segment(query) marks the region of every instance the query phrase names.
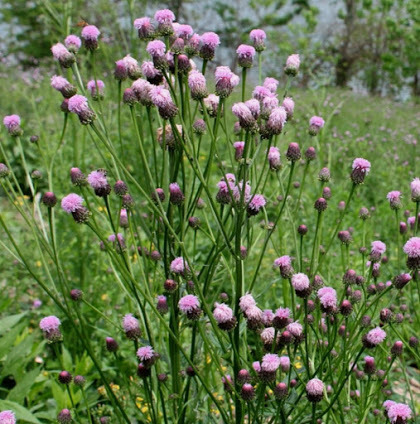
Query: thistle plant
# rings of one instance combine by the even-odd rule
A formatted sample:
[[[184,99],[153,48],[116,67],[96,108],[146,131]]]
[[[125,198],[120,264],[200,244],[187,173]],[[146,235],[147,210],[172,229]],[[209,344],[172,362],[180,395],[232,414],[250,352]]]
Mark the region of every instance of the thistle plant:
[[[355,215],[354,197],[364,197],[363,183],[375,172],[367,158],[348,159],[348,196],[337,211],[329,204],[333,187],[322,136],[327,127],[323,118],[314,115],[301,131],[307,136],[288,142],[289,129],[303,124],[295,121],[292,81],[299,73],[300,57],[294,53],[285,62],[286,87],[280,88],[277,79],[262,76],[266,34],[259,28],[250,32],[250,45],[240,45],[237,50],[240,75],[226,66],[212,66],[220,40],[216,33],[195,34],[191,26],[179,24],[170,10],[159,10],[152,19],[145,17],[134,20],[142,62],[129,55],[110,63],[101,54],[100,31],[92,24],[51,48],[59,67],[50,82],[57,95],[56,122],[62,121],[62,132],[54,150],[47,151],[41,140],[24,148],[23,131],[29,130],[17,115],[4,117],[4,126],[18,147],[26,182],[19,182],[9,161],[12,154],[1,147],[0,182],[4,192],[32,238],[33,253],[40,258],[40,269],[33,268],[30,255],[15,240],[11,222],[1,213],[0,222],[7,248],[54,305],[56,315],[43,317],[39,325],[49,347],[44,363],[57,362],[62,370],[57,379],[67,389],[66,408],[56,411],[58,422],[154,422],[293,423],[344,422],[357,417],[359,423],[408,423],[416,415],[413,395],[407,405],[391,400],[390,379],[398,365],[403,369],[396,378],[405,379],[405,361],[420,363],[414,331],[401,326],[405,316],[390,309],[390,303],[405,293],[419,301],[420,240],[417,236],[420,193],[418,177],[411,184],[411,198],[415,205],[415,217],[410,229],[400,230],[400,191],[387,195],[396,217],[395,239],[388,241],[398,256],[388,263],[384,252],[391,250],[383,241],[366,239],[365,220],[370,212],[363,210],[363,236],[348,229]],[[70,229],[78,247],[88,245],[98,263],[107,267],[114,285],[108,310],[100,306],[90,286],[78,287],[74,268],[63,252],[63,234]],[[66,188],[58,184],[55,162],[74,128],[84,141],[85,155],[92,155],[96,163],[81,160],[68,170],[59,169]],[[78,368],[64,370],[63,354],[72,347],[66,333],[72,333],[92,363],[91,374],[72,376]],[[27,148],[38,148],[40,162],[45,166],[48,190],[39,193],[25,157]],[[15,423],[13,412],[1,412],[0,423]],[[361,255],[350,256],[350,244],[362,242]],[[248,78],[256,66],[259,85],[250,88]],[[298,195],[292,194],[294,179],[300,179]],[[95,403],[90,400],[97,389],[102,397]],[[29,189],[29,198],[24,198],[25,183]]]

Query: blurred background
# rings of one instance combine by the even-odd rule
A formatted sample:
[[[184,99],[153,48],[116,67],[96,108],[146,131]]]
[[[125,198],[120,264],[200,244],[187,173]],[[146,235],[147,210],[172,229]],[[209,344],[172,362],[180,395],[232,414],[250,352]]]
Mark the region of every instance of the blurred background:
[[[199,1],[177,0],[166,2],[123,0],[62,1],[38,0],[0,0],[0,33],[1,79],[10,78],[10,69],[21,71],[21,75],[29,84],[43,78],[38,66],[53,67],[50,47],[70,33],[79,34],[84,22],[88,22],[101,28],[103,40],[108,45],[110,57],[117,58],[129,53],[138,59],[141,54],[132,23],[135,18],[147,15],[153,16],[154,11],[160,8],[169,8],[175,12],[178,22],[191,24],[196,32],[217,31],[223,41],[214,64],[228,64],[234,69],[236,65],[235,48],[242,42],[247,43],[250,29],[263,28],[268,34],[267,52],[264,56],[265,74],[275,77],[281,76],[285,58],[293,52],[301,55],[302,65],[298,85],[304,87],[334,86],[351,89],[359,93],[391,97],[395,100],[405,101],[418,98],[420,91],[420,48],[420,0],[203,0]]]

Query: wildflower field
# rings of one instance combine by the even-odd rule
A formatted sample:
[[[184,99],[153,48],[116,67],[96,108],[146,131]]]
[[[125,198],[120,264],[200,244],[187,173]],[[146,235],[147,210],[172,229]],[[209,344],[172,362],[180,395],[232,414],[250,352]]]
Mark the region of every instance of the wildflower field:
[[[247,43],[237,47],[238,68],[233,70],[216,61],[221,40],[214,31],[197,35],[189,25],[178,23],[172,11],[164,8],[152,16],[134,19],[135,48],[115,57],[115,50],[102,40],[101,28],[87,24],[76,28],[64,39],[51,41],[51,51],[56,64],[31,75],[17,76],[8,68],[2,69],[0,89],[3,126],[0,133],[0,220],[1,268],[0,333],[0,424],[31,423],[183,423],[416,424],[420,403],[419,303],[420,299],[420,178],[419,164],[420,110],[415,102],[400,103],[324,86],[302,89],[295,82],[304,59],[296,52],[277,58],[280,77],[265,74],[266,36],[264,28],[251,31]]]

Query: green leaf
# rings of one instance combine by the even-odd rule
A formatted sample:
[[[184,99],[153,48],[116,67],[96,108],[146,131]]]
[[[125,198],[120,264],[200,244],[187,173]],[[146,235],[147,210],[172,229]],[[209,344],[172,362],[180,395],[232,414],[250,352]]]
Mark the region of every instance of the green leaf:
[[[22,317],[26,315],[26,313],[20,313],[22,314],[17,314],[8,316],[1,319],[0,320],[0,335],[8,331],[12,327],[18,323]]]
[[[22,403],[29,392],[36,379],[40,372],[40,368],[36,368],[24,374],[23,378],[17,384],[9,393],[7,397],[8,400],[17,402]]]
[[[0,400],[0,409],[3,410],[12,410],[15,414],[18,421],[19,422],[21,421],[29,423],[37,424],[41,424],[41,423],[29,410],[15,402],[14,402],[7,400]]]

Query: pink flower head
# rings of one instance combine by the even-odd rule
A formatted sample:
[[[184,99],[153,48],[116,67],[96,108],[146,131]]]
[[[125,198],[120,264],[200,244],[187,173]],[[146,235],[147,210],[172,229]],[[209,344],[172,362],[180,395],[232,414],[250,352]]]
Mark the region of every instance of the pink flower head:
[[[401,203],[401,195],[402,195],[400,191],[392,191],[387,194],[387,199],[388,199],[390,203],[391,209],[395,210],[400,208],[402,206]]]
[[[278,308],[275,313],[275,317],[280,318],[284,320],[288,320],[290,316],[290,309],[288,308]]]
[[[220,43],[220,39],[218,35],[216,33],[212,32],[207,32],[201,35],[201,42],[203,46],[208,47],[213,49],[217,47]]]
[[[388,411],[391,406],[396,404],[397,403],[391,400],[386,400],[385,402],[384,400],[383,406],[386,411]]]
[[[135,29],[139,32],[138,33],[139,38],[145,40],[153,38],[154,34],[154,28],[149,17],[143,17],[135,19],[133,24]]]
[[[272,345],[273,341],[274,341],[275,329],[272,327],[268,327],[263,330],[260,335],[261,341],[266,345]],[[264,311],[263,313],[263,320],[264,318]]]
[[[287,114],[285,108],[281,106],[279,107],[275,107],[271,112],[269,116],[269,118],[267,122],[267,131],[268,131],[270,135],[276,135],[280,134],[287,119]]]
[[[35,299],[33,302],[32,306],[36,309],[42,306],[42,301],[38,299]]]
[[[239,66],[246,68],[248,68],[252,66],[253,60],[255,56],[256,52],[255,48],[251,46],[243,44],[242,44],[237,48],[236,52],[238,57],[238,62]]]
[[[9,132],[13,131],[14,129],[19,127],[21,123],[21,120],[19,116],[17,115],[8,115],[10,116],[5,116],[3,119],[3,123],[6,128]]]
[[[310,283],[309,279],[307,275],[303,273],[298,273],[293,275],[291,281],[292,285],[296,291],[304,291],[308,289],[310,285]]]
[[[172,103],[172,99],[169,91],[163,87],[161,86],[153,86],[150,90],[150,96],[152,101],[154,105],[160,108],[164,108],[170,103]]]
[[[104,82],[101,80],[90,80],[87,84],[87,89],[91,95],[94,99],[103,96],[103,93],[105,86]],[[98,92],[97,94],[97,90],[98,88]]]
[[[288,97],[285,97],[283,101],[282,105],[285,109],[287,114],[288,119],[289,118],[293,115],[295,104],[292,98]]]
[[[81,40],[78,36],[71,34],[69,35],[68,35],[64,41],[65,46],[72,52],[76,52],[80,49],[82,42],[81,44]]]
[[[165,43],[159,40],[154,40],[149,42],[146,48],[146,50],[153,58],[157,57],[160,58],[164,57],[166,50],[166,48]]]
[[[139,322],[131,313],[124,315],[122,324],[123,326],[124,332],[128,332],[137,331],[139,328]]]
[[[386,250],[386,244],[378,240],[377,241],[373,241],[371,244],[371,248],[370,259],[373,261],[377,262],[385,252]]]
[[[144,28],[145,27],[149,27],[147,26],[151,25],[151,19],[148,17],[141,17],[143,18],[139,18],[135,19],[133,25],[135,29],[140,30]]]
[[[240,160],[242,158],[244,150],[245,144],[246,143],[242,141],[238,141],[232,144],[235,150],[235,158],[236,160]]]
[[[199,309],[200,305],[199,300],[196,296],[190,294],[183,297],[179,300],[178,306],[181,311],[186,314],[194,311],[195,310]]]
[[[92,25],[86,25],[82,30],[81,35],[84,40],[95,41],[97,41],[100,34],[100,32],[98,28],[96,26]]]
[[[231,71],[229,67],[224,66],[217,67],[215,72],[216,90],[216,94],[223,98],[228,97],[236,86],[239,84],[239,77]]]
[[[415,178],[411,183],[410,185],[411,191],[411,197],[414,202],[420,202],[420,180],[419,178]]]
[[[272,111],[279,106],[279,99],[278,101],[277,95],[270,95],[265,97],[264,97],[261,102],[261,115],[264,119],[268,119]]]
[[[298,54],[292,54],[287,58],[286,62],[285,71],[286,75],[294,76],[298,73],[300,65],[300,59]]]
[[[118,232],[117,237],[115,234],[111,234],[108,238],[108,241],[112,243],[114,243],[118,240],[119,243],[121,244],[125,243],[124,237],[123,234],[119,233]]]
[[[41,330],[48,333],[49,332],[53,332],[58,330],[60,325],[61,325],[61,321],[55,316],[48,316],[40,320],[39,325]]]
[[[309,122],[310,126],[313,126],[319,128],[323,128],[325,122],[322,117],[316,116],[312,116]]]
[[[261,365],[259,361],[256,361],[252,363],[252,367],[258,374],[261,370]]]
[[[265,97],[273,97],[273,93],[269,90],[269,88],[262,86],[256,86],[253,91],[252,95],[253,97],[261,102],[262,102]]]
[[[233,113],[239,120],[241,127],[247,130],[252,130],[256,127],[256,122],[254,117],[251,111],[245,103],[239,102],[240,103],[235,103],[232,107],[232,111]]]
[[[276,170],[280,169],[281,165],[281,157],[279,149],[277,147],[271,146],[268,152],[267,157],[270,167],[271,170]]]
[[[239,302],[239,306],[242,312],[246,312],[249,308],[256,306],[256,302],[252,295],[250,293],[246,293],[245,295],[241,297]]]
[[[409,228],[414,229],[416,218],[415,216],[412,216],[407,218],[407,224],[411,227]]]
[[[366,339],[371,345],[376,346],[384,341],[386,337],[386,332],[379,327],[376,327],[368,332],[366,336]]]
[[[290,358],[287,356],[281,356],[280,359],[280,366],[283,372],[288,372],[290,368]]]
[[[269,353],[265,355],[264,355],[261,362],[261,369],[263,372],[267,372],[271,373],[276,372],[280,365],[280,359],[278,355],[276,354]]]
[[[393,403],[395,404],[391,405],[387,411],[388,418],[390,419],[391,423],[392,424],[405,424],[412,416],[412,412],[409,406],[405,404],[401,403]]]
[[[70,214],[71,213],[75,212],[82,206],[83,202],[83,198],[75,193],[71,193],[63,198],[61,202],[61,206],[64,211]]]
[[[205,98],[208,94],[206,84],[206,80],[203,74],[196,70],[191,70],[188,76],[188,83],[191,93],[192,98],[195,100],[199,100]]]
[[[188,264],[186,262],[183,257],[177,257],[171,262],[170,269],[172,273],[177,274],[184,275],[185,273],[190,271]]]
[[[279,81],[274,78],[268,77],[264,79],[263,86],[270,90],[270,92],[275,93],[276,93],[279,83]]]
[[[286,326],[286,330],[290,332],[295,338],[298,338],[302,336],[303,332],[303,328],[301,324],[297,322],[292,322]]]
[[[233,312],[231,308],[227,305],[222,303],[222,304],[216,302],[215,304],[215,308],[213,312],[214,319],[215,319],[218,324],[221,324],[226,323],[232,320],[233,318]]]
[[[141,103],[146,106],[152,106],[153,104],[151,97],[151,90],[153,86],[147,81],[143,79],[137,79],[137,80],[133,82],[132,87],[133,90],[140,102]]]
[[[250,182],[246,182],[245,187],[242,186],[244,185],[243,181],[240,181],[233,189],[233,197],[236,202],[240,202],[242,199],[247,203],[248,203],[251,197],[251,187],[249,183]]]
[[[262,321],[265,326],[270,326],[274,317],[274,313],[271,310],[267,309],[263,311],[262,317]]]
[[[408,255],[409,258],[420,258],[420,237],[411,237],[406,243],[403,248],[404,252]]]
[[[266,205],[266,201],[263,195],[259,194],[255,194],[251,199],[247,207],[247,211],[250,216],[257,215],[261,208],[262,208]]]
[[[323,396],[324,384],[320,379],[314,378],[309,381],[306,386],[306,392],[311,395],[316,396]]]
[[[102,189],[107,187],[108,185],[107,177],[106,176],[106,172],[102,170],[95,170],[88,175],[87,180],[93,189]]]
[[[257,119],[260,113],[261,105],[260,107],[260,102],[256,99],[250,99],[245,102],[245,104],[251,112],[254,118]]]
[[[154,18],[159,24],[170,24],[175,20],[175,16],[173,12],[171,10],[167,9],[161,9],[163,10],[159,10],[155,13]]]
[[[0,413],[0,424],[16,424],[16,420],[14,412],[10,410],[6,410],[1,412]]]
[[[69,111],[78,114],[84,113],[87,109],[89,109],[87,98],[81,95],[73,95],[69,100],[68,105]]]
[[[185,24],[181,24],[176,28],[175,32],[178,37],[183,39],[186,40],[190,39],[194,32],[192,27],[189,25]]]
[[[61,61],[67,59],[71,54],[65,46],[61,43],[57,43],[51,47],[51,52],[52,50],[53,57],[61,63]]]
[[[264,41],[266,40],[266,33],[261,29],[253,29],[250,33],[250,39],[254,45],[256,51],[260,52],[264,50],[265,49],[265,45]]]
[[[149,61],[144,61],[141,66],[141,70],[144,76],[150,81],[156,79],[154,78],[159,78],[159,80],[161,80],[163,76],[161,72],[154,66],[153,62]]]
[[[322,288],[318,290],[317,294],[323,309],[327,310],[327,311],[335,309],[337,304],[337,297],[336,292],[333,288],[329,287],[322,287]]]
[[[145,347],[140,347],[137,351],[137,357],[138,357],[140,361],[145,361],[149,360],[153,358],[155,353],[154,352],[153,348],[150,346],[143,346]]]
[[[203,101],[209,115],[213,117],[217,116],[217,113],[220,100],[219,96],[218,96],[214,94],[210,94],[210,95],[203,99]]]
[[[70,85],[69,81],[65,78],[61,76],[54,75],[51,79],[51,85],[55,90],[60,91],[66,87],[66,86]]]
[[[292,262],[291,257],[287,255],[284,255],[284,256],[277,258],[274,262],[273,266],[276,267],[287,267],[291,266]]]
[[[351,176],[352,181],[356,184],[361,184],[364,180],[365,176],[369,174],[371,166],[370,162],[368,160],[361,158],[356,158],[353,162],[352,167],[352,171],[353,169]]]

